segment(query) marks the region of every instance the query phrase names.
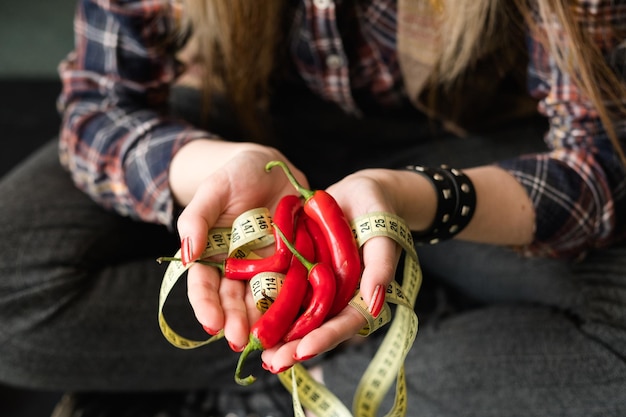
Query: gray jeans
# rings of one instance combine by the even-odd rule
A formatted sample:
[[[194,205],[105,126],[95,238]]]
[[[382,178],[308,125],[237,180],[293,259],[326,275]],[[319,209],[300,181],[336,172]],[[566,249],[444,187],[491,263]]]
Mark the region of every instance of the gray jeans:
[[[177,236],[163,227],[134,222],[104,210],[75,188],[59,165],[55,140],[0,180],[0,381],[30,388],[57,390],[176,390],[209,388],[238,389],[232,379],[238,355],[221,342],[194,350],[181,350],[168,344],[157,326],[157,297],[165,266],[156,264],[155,257],[174,253],[179,246]],[[580,263],[520,258],[504,249],[453,241],[418,250],[425,280],[417,302],[421,328],[406,363],[410,416],[626,416],[626,249],[623,245],[594,253]],[[419,142],[429,131],[422,122],[374,123],[340,119],[335,113],[323,115],[316,131],[301,132],[302,120],[285,112],[279,123],[284,137],[294,137],[311,147],[306,154],[285,146],[287,155],[311,174],[312,182],[322,186],[350,171],[367,166],[400,167],[408,163],[447,163],[460,167],[531,151],[542,146],[538,128],[524,124],[460,140],[441,133]],[[336,350],[321,360],[328,385],[349,405],[355,386],[383,332],[364,343]],[[173,328],[187,337],[207,337],[194,319],[183,280],[170,297],[164,313]],[[354,142],[349,149],[337,147],[328,132],[337,136],[355,131],[372,137]],[[268,376],[247,389],[282,389],[269,373],[259,370],[255,374]],[[306,111],[306,103],[296,108],[309,118],[319,114],[315,103]],[[403,140],[417,143],[399,152],[394,147]]]

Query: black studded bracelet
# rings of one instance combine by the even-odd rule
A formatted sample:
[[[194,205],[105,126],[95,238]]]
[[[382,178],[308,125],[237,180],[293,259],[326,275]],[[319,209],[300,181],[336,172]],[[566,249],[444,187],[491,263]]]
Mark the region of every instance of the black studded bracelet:
[[[476,205],[476,195],[474,187],[469,177],[460,170],[450,168],[444,165],[437,167],[427,167],[411,165],[405,169],[424,175],[431,182],[437,193],[437,209],[434,220],[428,229],[414,234],[414,239],[417,244],[435,244],[452,238],[468,225],[474,213]]]

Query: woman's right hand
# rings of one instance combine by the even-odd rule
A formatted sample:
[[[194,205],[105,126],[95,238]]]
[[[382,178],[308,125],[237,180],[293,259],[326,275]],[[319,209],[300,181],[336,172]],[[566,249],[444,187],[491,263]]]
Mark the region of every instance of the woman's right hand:
[[[272,160],[284,160],[302,184],[308,184],[303,174],[290,164],[280,152],[272,148],[250,143],[241,143],[206,140],[197,140],[186,145],[174,156],[170,169],[170,186],[177,202],[185,207],[177,222],[183,260],[189,262],[198,258],[206,246],[209,229],[217,227],[231,227],[234,219],[247,210],[259,207],[267,207],[272,214],[278,202],[283,196],[297,193],[284,174],[278,170],[265,171],[266,164]],[[216,268],[195,264],[188,271],[188,296],[197,319],[209,333],[216,333],[223,329],[225,337],[233,350],[239,351],[247,344],[250,326],[260,316],[245,282],[223,279]]]

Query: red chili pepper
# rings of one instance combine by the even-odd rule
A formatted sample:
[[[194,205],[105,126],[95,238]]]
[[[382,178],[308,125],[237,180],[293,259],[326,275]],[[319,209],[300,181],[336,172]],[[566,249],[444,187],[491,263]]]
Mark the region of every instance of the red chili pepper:
[[[341,208],[333,197],[324,190],[309,190],[300,185],[284,162],[280,161],[271,161],[266,166],[267,172],[275,166],[280,166],[284,171],[292,184],[305,199],[304,210],[315,222],[321,229],[326,239],[328,247],[331,252],[333,270],[337,278],[337,289],[333,306],[328,317],[336,315],[347,305],[357,289],[362,271],[362,265],[359,250],[350,225]]]
[[[298,214],[298,216],[303,218],[304,223],[307,230],[312,239],[315,250],[315,257],[311,260],[316,263],[321,262],[331,265],[332,263],[331,253],[327,245],[326,239],[318,225],[301,209]],[[303,301],[303,308],[306,308],[311,302],[313,294],[313,288],[309,285]]]
[[[282,287],[277,297],[267,310],[252,327],[250,331],[249,341],[239,358],[235,373],[235,381],[241,385],[249,385],[256,379],[252,374],[242,379],[241,374],[243,365],[248,355],[255,350],[263,350],[271,348],[281,341],[289,327],[297,317],[308,285],[306,267],[289,251],[292,258]],[[310,257],[314,256],[313,243],[305,229],[300,229],[295,232],[295,247],[303,256]]]
[[[336,279],[332,268],[330,264],[322,262],[313,263],[308,260],[291,245],[278,227],[274,227],[297,259],[305,266],[308,272],[308,279],[313,291],[312,298],[306,309],[290,327],[283,339],[286,342],[302,338],[308,333],[321,325],[332,307],[336,288]],[[306,230],[303,217],[299,218],[298,226]]]
[[[285,272],[289,267],[292,255],[289,249],[274,231],[275,243],[275,250],[273,254],[267,257],[258,259],[243,259],[231,257],[226,258],[223,262],[216,262],[203,259],[196,260],[195,262],[205,265],[216,267],[221,270],[223,276],[230,279],[237,280],[246,280],[250,279],[261,272]],[[293,239],[295,224],[296,213],[302,208],[302,200],[299,196],[293,195],[287,195],[280,200],[272,217],[272,222],[280,227],[289,239]],[[158,263],[165,261],[181,261],[181,258],[165,257],[161,257],[157,259]]]
[[[314,220],[309,217],[302,209],[299,216],[302,217],[304,224],[313,241],[315,252],[315,262],[326,263],[332,265],[332,256],[325,237],[323,234],[321,229]]]
[[[261,272],[285,272],[289,267],[292,254],[282,240],[274,232],[275,240],[275,252],[269,257],[258,259],[241,259],[229,257],[224,261],[223,270],[224,277],[237,280],[246,280]],[[275,213],[272,219],[273,223],[278,225],[287,235],[289,239],[293,239],[296,213],[302,206],[302,202],[301,198],[295,195],[287,195],[280,200],[276,208]]]

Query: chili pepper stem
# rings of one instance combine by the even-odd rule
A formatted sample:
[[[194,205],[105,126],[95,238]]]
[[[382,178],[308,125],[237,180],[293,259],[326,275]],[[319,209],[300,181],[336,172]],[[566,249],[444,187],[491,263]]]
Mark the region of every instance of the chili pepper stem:
[[[289,180],[299,193],[306,199],[312,197],[315,191],[308,189],[304,188],[297,180],[291,171],[288,167],[285,162],[276,160],[277,161],[271,161],[267,163],[265,169],[269,172],[273,167],[278,166],[282,168],[286,175]]]
[[[249,375],[244,378],[241,375],[243,365],[245,361],[251,352],[258,350],[263,350],[263,346],[258,338],[252,335],[250,335],[248,343],[240,355],[236,368],[235,373],[235,380],[239,385],[246,386],[251,384],[257,379],[253,375]]]
[[[203,265],[216,267],[222,271],[223,272],[224,271],[224,267],[223,263],[215,262],[204,260],[197,260],[193,262],[195,262]],[[164,262],[182,262],[182,258],[172,257],[159,257],[156,261],[160,264]]]
[[[314,264],[308,260],[296,249],[292,243],[288,241],[288,240],[280,228],[274,224],[273,225],[280,237],[288,248],[293,254],[306,268],[309,272],[313,268]]]

